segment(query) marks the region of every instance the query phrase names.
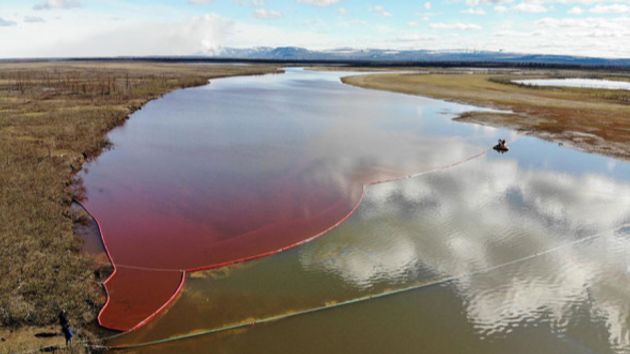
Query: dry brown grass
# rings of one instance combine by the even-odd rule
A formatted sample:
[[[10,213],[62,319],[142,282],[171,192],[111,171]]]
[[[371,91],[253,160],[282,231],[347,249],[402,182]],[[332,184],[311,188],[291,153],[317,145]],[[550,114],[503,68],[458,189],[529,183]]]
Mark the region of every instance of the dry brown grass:
[[[603,76],[620,80],[630,80],[627,74],[610,73],[533,71],[522,73],[463,73],[397,74],[385,74],[347,77],[342,80],[346,83],[362,87],[426,96],[477,105],[513,111],[516,114],[502,114],[476,113],[464,115],[459,119],[497,126],[505,126],[523,131],[546,139],[568,143],[583,149],[626,159],[630,158],[630,91],[623,91],[571,88],[529,87],[509,83],[512,78],[545,77],[599,77]]]
[[[80,182],[73,177],[86,160],[97,155],[108,143],[105,136],[108,131],[124,122],[127,116],[146,102],[174,89],[205,84],[211,78],[276,72],[276,67],[267,66],[189,65],[133,63],[50,63],[0,64],[0,323],[5,329],[28,325],[44,325],[55,323],[59,309],[66,309],[75,325],[80,326],[93,320],[104,298],[89,259],[81,250],[80,240],[73,234],[73,225],[80,217],[70,209],[71,200],[81,196]]]

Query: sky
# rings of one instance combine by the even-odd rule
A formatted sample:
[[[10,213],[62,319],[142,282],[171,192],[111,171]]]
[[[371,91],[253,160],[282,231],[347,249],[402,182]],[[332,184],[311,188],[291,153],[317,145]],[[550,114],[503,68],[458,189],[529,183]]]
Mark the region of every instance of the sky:
[[[313,49],[355,48],[451,50],[487,50],[525,53],[558,54],[620,58],[630,58],[630,0],[454,0],[434,1],[382,0],[77,0],[0,0],[0,58],[37,57],[67,57],[219,54],[224,47],[241,48],[271,46],[297,46]]]

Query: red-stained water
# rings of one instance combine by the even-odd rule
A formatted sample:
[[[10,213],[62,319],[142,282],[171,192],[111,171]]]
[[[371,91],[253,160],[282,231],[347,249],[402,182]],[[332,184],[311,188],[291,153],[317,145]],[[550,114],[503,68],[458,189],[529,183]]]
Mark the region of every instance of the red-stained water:
[[[438,113],[446,104],[414,97],[378,93],[340,85],[337,74],[316,74],[290,70],[286,75],[218,80],[205,87],[177,91],[147,105],[125,124],[108,135],[115,146],[86,167],[82,174],[87,192],[86,208],[99,220],[104,243],[116,270],[106,284],[109,298],[99,317],[100,324],[111,329],[128,330],[143,325],[176,298],[185,278],[185,272],[213,268],[275,253],[321,235],[347,218],[358,205],[366,184],[447,166],[479,153],[495,139],[493,134],[467,134],[466,140],[457,139],[457,126],[445,133],[443,119]],[[466,108],[453,105],[454,112]],[[433,127],[431,120],[443,120]]]

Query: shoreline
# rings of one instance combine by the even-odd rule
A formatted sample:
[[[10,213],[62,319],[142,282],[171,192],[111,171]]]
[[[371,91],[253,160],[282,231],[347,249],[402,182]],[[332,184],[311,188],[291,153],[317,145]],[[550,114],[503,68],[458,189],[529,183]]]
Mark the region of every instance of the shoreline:
[[[457,121],[510,129],[551,142],[567,145],[588,153],[595,153],[630,161],[630,117],[630,106],[626,101],[630,101],[630,91],[622,92],[612,92],[608,90],[545,87],[530,87],[506,82],[512,78],[523,79],[533,75],[539,77],[549,73],[532,71],[518,76],[500,73],[463,74],[459,72],[447,73],[441,71],[437,73],[403,74],[373,74],[343,77],[341,81],[345,84],[366,89],[373,89],[406,94],[422,96],[458,103],[513,112],[501,113],[474,111],[466,112],[453,119]],[[605,121],[600,118],[605,116],[610,121]],[[588,75],[592,73],[586,72],[581,75]]]

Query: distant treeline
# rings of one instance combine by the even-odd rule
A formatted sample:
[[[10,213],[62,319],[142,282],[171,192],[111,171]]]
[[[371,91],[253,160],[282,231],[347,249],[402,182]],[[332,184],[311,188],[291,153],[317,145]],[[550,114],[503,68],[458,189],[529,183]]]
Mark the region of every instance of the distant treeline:
[[[301,60],[289,59],[266,59],[232,58],[192,57],[94,57],[90,58],[53,58],[31,59],[5,59],[0,62],[47,62],[62,61],[93,62],[140,62],[163,63],[215,63],[266,64],[295,65],[338,65],[352,67],[363,67],[438,68],[485,68],[489,69],[506,68],[539,69],[599,70],[615,70],[630,71],[630,65],[624,64],[567,63],[563,63],[539,61],[481,61],[469,60],[447,61],[421,61],[370,60],[308,59]]]

